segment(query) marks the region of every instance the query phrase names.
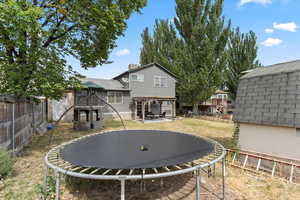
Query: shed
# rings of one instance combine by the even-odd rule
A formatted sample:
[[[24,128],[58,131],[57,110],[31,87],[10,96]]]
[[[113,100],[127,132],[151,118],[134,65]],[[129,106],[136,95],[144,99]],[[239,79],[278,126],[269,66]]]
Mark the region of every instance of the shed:
[[[247,151],[256,152],[289,159],[300,160],[300,60],[299,60],[258,68],[241,77],[236,98],[234,116],[234,121],[239,122],[240,126],[239,143],[241,149]]]

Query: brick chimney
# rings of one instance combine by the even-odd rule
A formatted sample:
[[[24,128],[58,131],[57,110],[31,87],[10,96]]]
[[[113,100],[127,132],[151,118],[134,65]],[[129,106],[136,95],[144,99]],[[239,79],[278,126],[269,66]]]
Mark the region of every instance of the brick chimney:
[[[128,66],[128,70],[131,70],[136,69],[140,66],[137,64],[129,64]]]

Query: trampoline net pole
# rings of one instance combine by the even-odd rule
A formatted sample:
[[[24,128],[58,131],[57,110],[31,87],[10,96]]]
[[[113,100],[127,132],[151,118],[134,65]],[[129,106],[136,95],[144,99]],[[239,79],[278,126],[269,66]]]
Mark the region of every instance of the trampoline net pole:
[[[121,181],[121,200],[125,200],[125,181],[123,178]]]

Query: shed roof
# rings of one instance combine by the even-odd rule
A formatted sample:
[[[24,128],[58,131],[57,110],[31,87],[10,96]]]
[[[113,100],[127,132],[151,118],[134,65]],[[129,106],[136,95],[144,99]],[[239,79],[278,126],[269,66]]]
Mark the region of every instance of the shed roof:
[[[114,79],[116,79],[128,73],[131,73],[139,71],[145,69],[149,67],[156,66],[158,67],[170,75],[176,79],[176,75],[174,74],[164,67],[156,63],[152,63],[148,64],[138,67],[134,69],[128,70],[124,72],[113,78]]]
[[[118,81],[119,80],[105,79],[88,78],[84,78],[83,80],[82,78],[82,84],[90,88],[101,88],[107,90],[119,90],[128,91],[128,89],[124,87],[125,86]]]
[[[257,68],[251,71],[245,75],[241,77],[241,79],[257,77],[262,76],[278,74],[283,73],[287,73],[296,71],[300,71],[300,60],[297,60],[293,61],[282,63],[272,65],[264,67]]]
[[[235,103],[234,120],[238,122],[251,123],[266,125],[281,126],[300,128],[300,60],[278,64],[267,67],[263,67],[254,70],[241,78],[238,89]]]

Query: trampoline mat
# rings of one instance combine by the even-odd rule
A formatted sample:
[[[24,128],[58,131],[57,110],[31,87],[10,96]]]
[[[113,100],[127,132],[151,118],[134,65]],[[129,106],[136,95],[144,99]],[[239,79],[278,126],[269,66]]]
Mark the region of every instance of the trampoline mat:
[[[115,131],[99,134],[84,138],[73,143],[68,144],[61,150],[61,154],[64,160],[78,166],[87,167],[113,169],[126,169],[149,168],[156,168],[184,163],[198,159],[207,155],[214,150],[214,144],[201,138],[186,134],[167,131],[141,130],[126,130],[122,131]]]

